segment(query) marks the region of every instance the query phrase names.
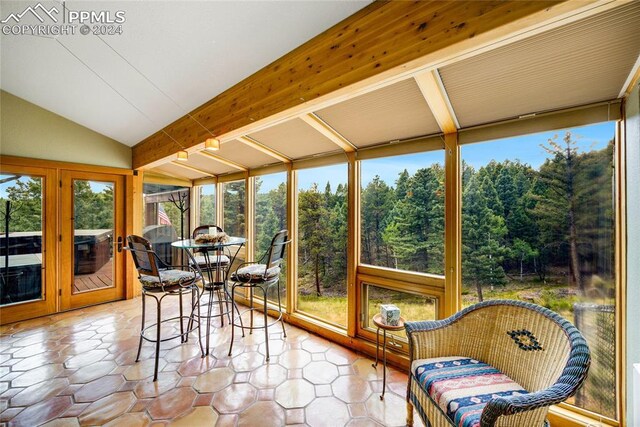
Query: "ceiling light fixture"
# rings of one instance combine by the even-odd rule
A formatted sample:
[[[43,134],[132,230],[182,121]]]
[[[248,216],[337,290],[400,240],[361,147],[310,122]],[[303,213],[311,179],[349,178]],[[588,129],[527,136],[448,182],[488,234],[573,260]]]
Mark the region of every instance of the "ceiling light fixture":
[[[218,151],[220,148],[220,140],[216,138],[209,138],[205,140],[205,150],[214,151]]]
[[[184,150],[181,150],[177,152],[177,160],[180,161],[188,161],[188,152]]]

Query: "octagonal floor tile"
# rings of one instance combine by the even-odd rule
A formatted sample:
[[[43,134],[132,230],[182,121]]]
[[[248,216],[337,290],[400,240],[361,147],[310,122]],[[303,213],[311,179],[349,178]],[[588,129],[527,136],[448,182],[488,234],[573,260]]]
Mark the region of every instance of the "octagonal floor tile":
[[[102,377],[108,374],[114,370],[117,366],[114,361],[101,361],[85,367],[78,370],[68,378],[71,384],[86,383]]]
[[[260,367],[253,371],[251,374],[249,382],[258,388],[272,388],[277,386],[286,380],[288,374],[286,369],[280,365],[268,364]]]
[[[302,368],[306,365],[311,361],[311,355],[307,351],[299,349],[295,349],[291,350],[288,350],[282,353],[278,358],[278,362],[283,366],[288,369],[298,369]]]
[[[263,355],[257,352],[254,351],[250,352],[244,352],[234,357],[231,362],[233,367],[236,372],[251,371],[257,368],[263,364],[265,359]]]
[[[337,378],[339,374],[336,365],[330,363],[325,361],[316,361],[310,363],[303,368],[303,377],[314,384],[329,384]]]
[[[182,388],[177,388],[154,399],[150,405],[147,408],[148,413],[154,420],[165,419],[174,419],[179,417],[191,409],[193,403],[196,397],[196,393],[190,387],[180,387]]]
[[[382,401],[377,393],[371,395],[366,402],[366,405],[369,416],[386,426],[392,427],[395,426],[404,426],[406,422],[406,401],[395,394],[386,392],[383,400]]]
[[[117,391],[125,382],[124,378],[120,375],[114,375],[110,376],[105,376],[97,379],[82,386],[79,390],[74,393],[74,398],[76,402],[80,403],[93,402]]]
[[[142,360],[126,368],[124,372],[125,378],[129,381],[136,381],[141,380],[154,375],[155,363],[155,359],[148,359],[146,360]],[[162,370],[167,363],[164,359],[160,358],[158,365],[158,369],[159,375]]]
[[[341,376],[331,384],[334,396],[348,403],[363,402],[370,396],[372,391],[368,382],[356,375],[349,375],[347,376]]]
[[[63,364],[48,364],[21,374],[11,381],[11,387],[27,387],[55,377],[63,372]]]
[[[30,406],[54,396],[66,389],[69,383],[66,378],[56,378],[44,381],[33,385],[24,389],[18,394],[11,398],[11,406]]]
[[[177,372],[163,372],[159,373],[157,381],[153,381],[153,377],[149,377],[142,381],[138,382],[134,390],[136,396],[140,399],[154,398],[174,388],[181,379],[182,378]]]
[[[302,379],[292,379],[286,381],[276,388],[275,399],[279,404],[288,409],[304,407],[312,401],[315,397],[315,389],[313,385]]]
[[[281,426],[285,424],[285,412],[278,404],[272,401],[258,401],[249,408],[241,413],[238,419],[238,427],[252,427],[266,425]]]
[[[171,427],[183,427],[206,426],[214,426],[218,420],[219,416],[211,407],[196,407],[194,410],[170,423]]]
[[[200,393],[209,393],[216,392],[226,387],[232,383],[235,372],[227,367],[223,368],[215,368],[198,376],[193,387]]]
[[[77,355],[72,357],[65,361],[64,365],[66,369],[78,369],[90,365],[99,361],[109,354],[109,351],[103,349],[99,350],[97,349],[86,352]]]
[[[233,384],[221,390],[214,395],[213,402],[214,408],[220,413],[237,413],[241,412],[257,400],[257,391],[254,387],[247,383],[236,383],[238,384]]]
[[[79,416],[79,421],[81,425],[102,425],[118,417],[124,413],[135,404],[136,398],[132,392],[119,392],[105,397],[89,405]]]
[[[327,422],[330,419],[331,426],[343,426],[350,420],[350,416],[346,404],[342,402],[334,397],[322,397],[314,400],[305,410],[307,422],[311,427],[323,427],[328,425]]]
[[[72,406],[72,399],[68,396],[62,396],[40,402],[21,411],[21,412],[11,419],[11,425],[17,427],[30,427],[39,425],[56,418],[60,416]]]
[[[143,412],[136,412],[134,413],[126,413],[114,419],[105,425],[104,427],[145,427],[151,425],[151,419]]]

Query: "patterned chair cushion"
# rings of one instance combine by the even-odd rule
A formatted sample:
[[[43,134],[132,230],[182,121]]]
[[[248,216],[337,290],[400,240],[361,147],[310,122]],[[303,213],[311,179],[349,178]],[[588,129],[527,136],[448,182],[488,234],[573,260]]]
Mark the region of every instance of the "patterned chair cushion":
[[[230,258],[225,255],[221,255],[219,256],[214,254],[210,254],[209,257],[212,266],[220,265],[225,266],[230,263]],[[196,261],[201,268],[204,268],[208,266],[206,259],[204,255],[196,255],[195,258]]]
[[[189,271],[177,270],[171,269],[173,270],[164,270],[160,271],[160,282],[157,276],[146,276],[144,275],[140,277],[140,281],[145,288],[149,289],[160,288],[164,285],[166,287],[181,284],[187,284],[196,279],[196,274]]]
[[[233,275],[232,280],[247,283],[253,283],[267,281],[278,277],[280,273],[280,267],[274,267],[268,270],[265,277],[266,264],[251,264],[237,270]]]
[[[479,427],[482,412],[487,402],[494,398],[529,393],[507,376],[488,364],[473,359],[457,356],[449,357],[415,360],[412,364],[412,371],[421,387],[457,427]]]

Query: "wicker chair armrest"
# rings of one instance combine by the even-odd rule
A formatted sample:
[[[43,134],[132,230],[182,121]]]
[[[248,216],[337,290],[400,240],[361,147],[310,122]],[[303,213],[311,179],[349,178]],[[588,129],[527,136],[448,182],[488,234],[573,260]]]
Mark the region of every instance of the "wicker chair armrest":
[[[590,365],[590,351],[583,337],[577,333],[571,337],[573,346],[570,357],[559,379],[548,388],[531,393],[493,399],[488,402],[481,417],[481,427],[493,426],[501,415],[511,415],[560,403],[564,401],[575,394],[581,386],[586,378]]]

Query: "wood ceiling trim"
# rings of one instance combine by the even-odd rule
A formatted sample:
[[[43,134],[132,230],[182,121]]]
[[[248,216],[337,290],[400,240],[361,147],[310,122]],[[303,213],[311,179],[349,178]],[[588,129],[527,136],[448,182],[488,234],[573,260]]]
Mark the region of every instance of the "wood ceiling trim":
[[[194,153],[195,154],[200,155],[231,167],[241,171],[248,171],[248,168],[232,161],[206,151],[199,151]]]
[[[310,113],[305,115],[299,116],[302,120],[346,152],[356,152],[356,147],[342,135],[313,113]]]
[[[640,54],[634,65],[619,94],[619,98],[625,97],[629,95],[633,89],[635,85],[640,79]]]
[[[272,149],[266,146],[247,136],[242,136],[242,137],[235,138],[242,143],[248,146],[272,157],[284,163],[291,163],[291,159]]]
[[[171,163],[176,166],[195,172],[208,177],[215,177],[215,174],[214,174],[192,166],[178,161],[172,161]]]
[[[571,2],[550,0],[531,2],[508,1],[410,2],[375,2],[297,48],[191,112],[191,116],[217,135],[222,135],[262,121],[287,111],[360,83],[371,85],[377,83],[372,78],[387,79],[409,71],[407,67],[426,66],[419,61],[433,61],[454,55],[456,45],[465,50],[479,47],[506,37],[525,28],[546,23],[553,18],[584,8],[597,1]],[[187,114],[168,126],[147,138],[133,148],[133,167],[137,168],[164,159],[175,152],[175,145],[167,136],[176,139],[188,149],[202,143],[208,133]],[[444,56],[439,58],[434,54],[439,52]]]
[[[452,107],[445,89],[440,80],[437,70],[432,70],[413,76],[435,118],[440,128],[444,134],[455,133],[460,127]]]

